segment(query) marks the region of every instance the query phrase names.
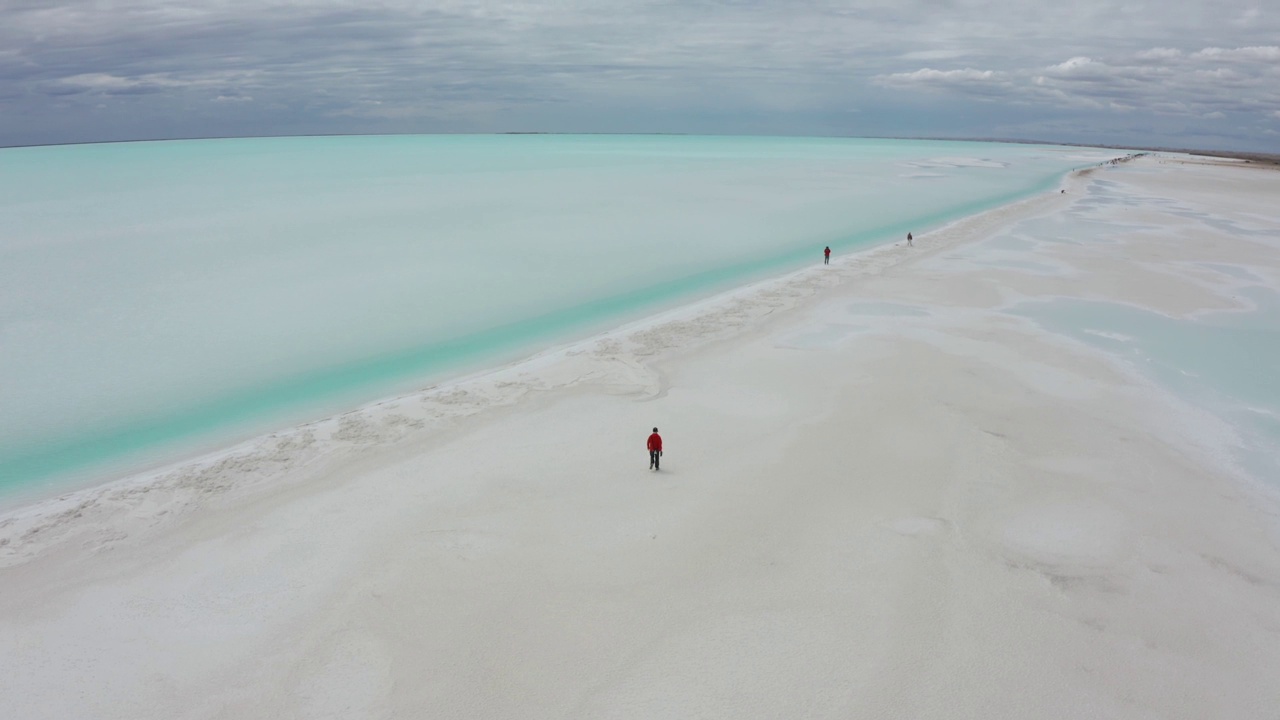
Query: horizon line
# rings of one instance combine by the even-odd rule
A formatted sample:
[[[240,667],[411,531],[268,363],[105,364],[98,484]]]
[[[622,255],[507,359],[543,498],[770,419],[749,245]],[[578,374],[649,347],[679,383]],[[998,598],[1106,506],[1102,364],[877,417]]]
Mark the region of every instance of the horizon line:
[[[221,135],[77,141],[7,145],[0,145],[0,150],[88,145],[216,140],[304,138],[319,137],[383,137],[467,135],[480,136],[527,135],[575,135],[725,137],[815,138],[890,140],[920,140],[954,142],[982,142],[1146,151],[1151,152],[1171,152],[1212,157],[1222,157],[1280,164],[1280,154],[1252,151],[1221,150],[1154,146],[1136,146],[1101,143],[1087,143],[1011,137],[852,135],[803,134],[799,135],[733,133],[649,132],[579,132],[510,130],[490,132],[380,132],[358,133],[309,133],[270,135]]]

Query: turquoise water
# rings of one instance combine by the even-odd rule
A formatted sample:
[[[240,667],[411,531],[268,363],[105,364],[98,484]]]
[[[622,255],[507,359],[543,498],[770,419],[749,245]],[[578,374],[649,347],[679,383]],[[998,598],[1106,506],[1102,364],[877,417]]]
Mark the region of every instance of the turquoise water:
[[[838,254],[894,239],[1054,187],[1065,172],[1107,155],[1076,148],[966,143],[834,139],[576,136],[399,136],[218,140],[0,149],[0,493],[96,480],[520,356],[683,301],[813,262],[825,244]]]
[[[1272,486],[1280,482],[1280,373],[1275,372],[1275,358],[1280,345],[1280,293],[1262,286],[1239,289],[1257,308],[1251,312],[1211,312],[1188,318],[1175,318],[1124,304],[1066,299],[1021,304],[1014,312],[1028,317],[1049,330],[1072,337],[1123,358],[1165,388],[1224,419],[1241,437],[1236,451],[1246,471]]]

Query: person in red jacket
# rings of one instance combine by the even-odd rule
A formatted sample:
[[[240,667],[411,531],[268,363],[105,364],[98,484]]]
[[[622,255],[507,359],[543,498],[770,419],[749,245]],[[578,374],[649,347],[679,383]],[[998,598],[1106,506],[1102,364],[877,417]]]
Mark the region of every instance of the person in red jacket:
[[[662,454],[662,439],[658,432],[658,428],[654,426],[653,432],[648,439],[647,445],[650,455],[651,464],[650,466],[652,470],[658,470],[660,458]]]
[[[824,264],[829,264],[829,259],[831,254],[831,250],[829,246],[824,248]]]

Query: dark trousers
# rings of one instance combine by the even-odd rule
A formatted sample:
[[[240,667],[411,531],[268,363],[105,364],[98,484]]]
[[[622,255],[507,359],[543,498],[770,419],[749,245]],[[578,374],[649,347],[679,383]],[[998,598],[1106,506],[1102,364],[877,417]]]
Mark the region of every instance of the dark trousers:
[[[655,470],[659,468],[660,456],[660,451],[650,450],[651,464],[651,468]]]

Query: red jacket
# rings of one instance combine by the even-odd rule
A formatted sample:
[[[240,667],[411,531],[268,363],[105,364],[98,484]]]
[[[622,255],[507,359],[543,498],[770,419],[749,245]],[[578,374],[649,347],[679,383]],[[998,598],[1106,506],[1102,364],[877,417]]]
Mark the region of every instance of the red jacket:
[[[655,432],[649,436],[647,446],[649,451],[662,451],[662,440],[659,434]]]

